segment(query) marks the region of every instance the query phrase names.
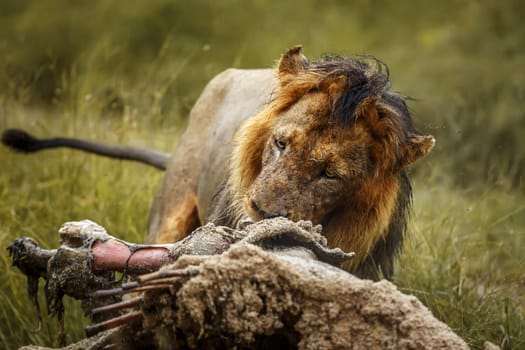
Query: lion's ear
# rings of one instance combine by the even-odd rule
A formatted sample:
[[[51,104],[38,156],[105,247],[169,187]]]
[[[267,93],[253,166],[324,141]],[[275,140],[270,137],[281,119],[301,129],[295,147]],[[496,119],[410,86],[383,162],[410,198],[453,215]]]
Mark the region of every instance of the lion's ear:
[[[289,50],[284,53],[280,60],[278,64],[278,76],[280,81],[282,85],[287,83],[291,78],[297,75],[302,72],[306,71],[309,66],[309,62],[302,52],[302,47],[299,45],[289,49]]]
[[[435,144],[435,138],[431,135],[411,135],[407,140],[403,148],[403,153],[400,160],[400,167],[404,167],[410,165],[418,159],[424,156],[429,153]]]
[[[378,143],[376,145],[374,155],[377,160],[385,167],[398,171],[407,166],[413,163],[418,159],[428,154],[435,144],[435,138],[430,135],[422,135],[414,133],[407,134],[401,122],[401,118],[396,111],[386,104],[379,102],[377,97],[371,96],[362,101],[356,110],[355,115],[359,118],[363,118],[366,122]]]

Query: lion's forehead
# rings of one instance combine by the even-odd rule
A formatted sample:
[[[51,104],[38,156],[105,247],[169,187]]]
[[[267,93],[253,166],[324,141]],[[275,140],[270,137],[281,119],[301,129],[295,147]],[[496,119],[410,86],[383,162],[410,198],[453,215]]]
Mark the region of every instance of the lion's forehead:
[[[306,164],[313,169],[322,166],[329,167],[341,174],[354,175],[361,172],[367,167],[368,159],[368,149],[372,146],[373,139],[368,128],[359,120],[349,125],[342,125],[337,119],[332,117],[329,99],[326,93],[314,92],[304,96],[274,119],[274,124],[271,137],[290,145],[294,155],[289,158],[302,164]],[[318,163],[316,167],[313,163]]]
[[[284,116],[274,128],[273,137],[280,139],[288,143],[293,151],[295,160],[309,163],[316,163],[322,166],[328,166],[343,174],[351,174],[363,169],[367,161],[367,151],[372,141],[367,129],[359,123],[349,126],[343,127],[329,118],[321,118],[317,115],[311,114],[305,114],[299,117],[295,115]]]

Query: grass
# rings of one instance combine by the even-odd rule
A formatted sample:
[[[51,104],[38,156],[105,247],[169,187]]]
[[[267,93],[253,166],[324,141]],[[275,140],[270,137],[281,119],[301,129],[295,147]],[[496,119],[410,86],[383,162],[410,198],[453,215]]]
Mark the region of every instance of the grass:
[[[475,349],[481,349],[486,339],[507,349],[525,348],[525,193],[524,189],[525,157],[525,117],[522,106],[525,96],[525,51],[521,0],[465,2],[449,0],[439,2],[417,1],[303,1],[300,7],[291,2],[270,3],[262,0],[247,2],[237,0],[177,2],[167,0],[131,1],[124,9],[117,0],[78,1],[74,7],[66,0],[38,2],[19,0],[0,3],[0,129],[20,126],[39,136],[65,135],[154,148],[170,152],[185,124],[187,114],[207,80],[226,67],[269,67],[284,49],[301,42],[308,56],[317,57],[325,52],[374,54],[389,64],[394,89],[418,99],[409,103],[419,129],[436,136],[438,143],[430,156],[414,165],[414,211],[409,236],[394,279],[401,290],[416,295],[439,318],[450,326]],[[26,156],[13,153],[2,147],[0,151],[0,277],[0,348],[15,348],[25,344],[56,345],[56,322],[47,319],[41,333],[31,332],[36,326],[34,312],[25,293],[25,279],[11,265],[5,249],[12,240],[23,235],[33,237],[46,247],[58,246],[58,229],[63,222],[88,218],[106,227],[110,233],[131,241],[143,241],[146,232],[148,210],[162,173],[146,166],[101,158],[73,151],[61,150]],[[82,337],[82,325],[87,323],[77,302],[69,300],[66,306],[66,326],[69,342]]]
[[[48,319],[42,332],[33,334],[30,330],[36,328],[36,318],[25,291],[25,278],[15,269],[11,267],[6,248],[13,239],[24,236],[32,237],[49,249],[58,245],[58,229],[64,221],[91,219],[105,226],[115,235],[131,241],[144,241],[148,208],[162,174],[158,171],[138,164],[125,163],[67,151],[60,151],[25,157],[9,152],[3,148],[0,152],[0,156],[7,172],[2,172],[0,190],[2,197],[0,212],[0,222],[4,223],[0,231],[0,263],[2,267],[2,282],[0,298],[0,320],[4,326],[0,334],[0,348],[10,348],[30,343],[56,345],[56,322]],[[82,337],[82,322],[87,322],[81,313],[79,304],[70,302],[66,306],[66,326],[70,341]],[[107,130],[114,130],[92,120],[84,125],[83,131],[96,138],[109,138]],[[71,130],[60,122],[60,116],[55,116],[54,130],[66,133]],[[136,133],[134,144],[139,137],[154,139],[154,135]],[[32,125],[25,114],[17,120],[26,125]],[[37,133],[45,134],[41,127],[33,127]],[[126,137],[120,136],[121,141],[134,136],[128,132]],[[41,299],[41,306],[46,303]]]
[[[432,310],[435,316],[446,323],[475,348],[479,348],[484,340],[489,340],[507,349],[522,349],[525,345],[525,259],[521,251],[525,243],[524,218],[525,206],[523,197],[495,188],[472,189],[468,192],[459,192],[443,186],[428,185],[427,180],[417,179],[415,185],[416,191],[414,200],[415,210],[411,231],[412,235],[400,260],[396,282],[401,290],[415,295]]]

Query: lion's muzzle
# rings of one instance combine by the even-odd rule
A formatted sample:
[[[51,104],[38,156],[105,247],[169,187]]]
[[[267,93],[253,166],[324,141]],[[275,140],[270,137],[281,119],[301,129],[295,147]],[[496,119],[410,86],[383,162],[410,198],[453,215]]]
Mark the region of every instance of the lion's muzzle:
[[[283,217],[287,217],[287,212],[284,208],[282,209],[275,209],[271,211],[263,207],[258,203],[256,199],[252,198],[249,202],[249,211],[255,213],[258,219],[267,219],[281,216]]]

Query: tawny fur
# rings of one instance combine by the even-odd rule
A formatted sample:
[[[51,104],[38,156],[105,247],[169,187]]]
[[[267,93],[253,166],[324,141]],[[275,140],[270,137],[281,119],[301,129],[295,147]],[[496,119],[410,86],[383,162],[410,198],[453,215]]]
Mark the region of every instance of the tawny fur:
[[[395,215],[406,215],[406,207],[396,214],[396,204],[401,189],[400,182],[400,174],[404,168],[429,151],[435,140],[430,136],[417,135],[414,130],[405,130],[407,120],[402,120],[399,114],[404,112],[393,107],[380,95],[388,93],[386,89],[372,95],[364,96],[354,111],[346,111],[354,118],[352,124],[343,126],[348,130],[367,134],[367,147],[373,164],[370,173],[360,180],[359,188],[355,190],[349,203],[338,208],[339,212],[332,215],[331,220],[325,222],[313,217],[292,217],[292,219],[309,219],[325,225],[324,232],[328,239],[329,246],[356,252],[356,258],[345,266],[349,271],[358,271],[360,267],[370,255],[378,241],[388,239],[389,229]],[[255,217],[248,204],[237,203],[239,200],[247,202],[246,196],[250,187],[261,173],[263,152],[272,136],[272,128],[285,111],[302,99],[312,99],[321,124],[333,123],[332,109],[346,89],[353,88],[349,77],[329,70],[324,72],[319,69],[309,69],[309,63],[299,50],[293,48],[282,57],[278,70],[279,87],[272,102],[262,111],[242,124],[236,135],[230,166],[230,177],[227,185],[236,198],[231,204],[238,212],[234,216],[238,218],[245,216]],[[387,260],[390,267],[393,256],[380,256],[372,263],[381,270],[383,259]],[[402,218],[400,231],[405,231],[406,219]],[[301,142],[316,136],[307,133]],[[322,94],[321,100],[312,98],[315,94]],[[365,76],[373,78],[373,72],[365,72]],[[392,270],[379,272],[390,276]],[[334,127],[342,127],[341,123],[335,122]],[[396,247],[391,254],[396,254],[400,247]],[[268,186],[269,182],[263,182],[261,186]],[[401,97],[392,94],[403,103]],[[307,132],[306,124],[304,129],[298,132]],[[399,246],[402,242],[392,242]],[[309,123],[306,117],[304,123]],[[280,198],[273,198],[276,202]],[[364,277],[376,277],[368,275]]]
[[[302,53],[299,46],[285,52],[275,70],[226,70],[210,82],[192,110],[188,128],[181,138],[167,168],[167,173],[151,208],[149,242],[178,240],[189,234],[196,224],[209,222],[234,227],[248,219],[253,221],[280,215],[295,220],[310,220],[315,224],[321,224],[330,246],[356,252],[356,258],[343,267],[358,276],[376,279],[392,276],[394,259],[401,249],[411,200],[411,187],[405,168],[429,152],[435,142],[433,137],[419,134],[415,129],[403,97],[390,91],[390,82],[382,64],[373,60],[369,62],[332,56],[311,63]]]
[[[357,254],[344,268],[358,276],[370,278],[392,277],[394,259],[401,249],[411,202],[411,185],[405,168],[429,152],[434,144],[434,137],[419,134],[415,129],[403,96],[391,92],[387,67],[374,59],[360,60],[331,55],[310,63],[299,46],[284,52],[275,70],[227,70],[215,77],[206,87],[190,113],[188,126],[166,166],[166,174],[154,199],[150,212],[148,242],[153,243],[175,242],[182,239],[199,226],[208,222],[234,227],[242,223],[282,215],[292,220],[308,220],[321,225],[330,247],[338,247]],[[153,151],[143,150],[132,152],[128,149],[63,138],[43,140],[35,139],[25,133],[11,130],[3,135],[2,142],[24,151],[66,146],[113,157],[136,160],[164,167],[166,156]]]

